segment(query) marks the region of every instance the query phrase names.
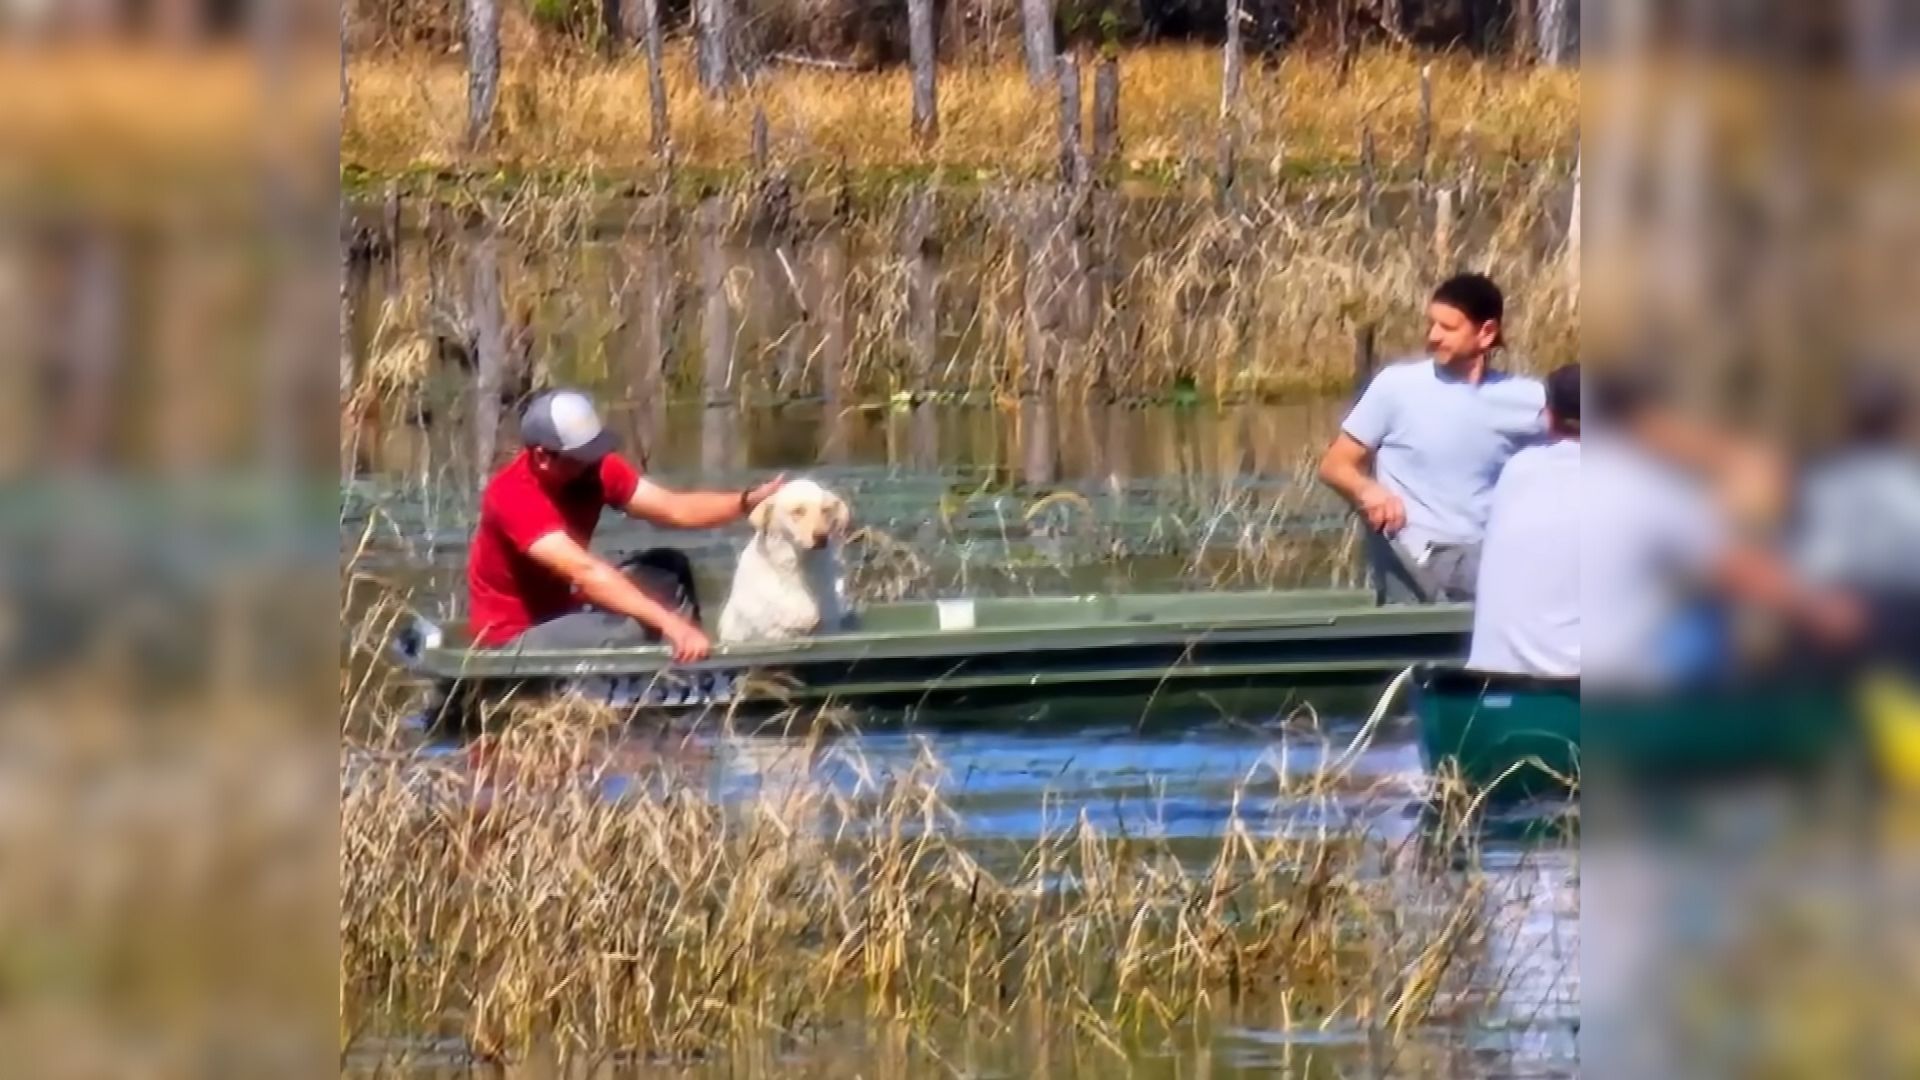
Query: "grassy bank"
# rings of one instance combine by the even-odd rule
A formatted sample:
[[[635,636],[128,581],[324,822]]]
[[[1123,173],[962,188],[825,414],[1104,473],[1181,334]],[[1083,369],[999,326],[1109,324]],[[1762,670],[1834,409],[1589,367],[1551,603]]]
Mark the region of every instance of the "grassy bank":
[[[1031,90],[1019,65],[956,66],[940,72],[941,134],[929,148],[917,147],[909,132],[910,91],[906,71],[846,72],[774,65],[735,99],[717,104],[698,93],[688,48],[669,50],[666,77],[675,163],[698,170],[738,170],[749,160],[752,113],[765,108],[774,159],[797,169],[837,167],[911,178],[938,171],[955,178],[1038,176],[1057,167],[1056,95]],[[658,169],[651,147],[646,68],[637,56],[610,63],[581,54],[508,51],[492,146],[477,156],[463,151],[467,76],[459,58],[382,52],[353,58],[341,160],[350,173],[373,181],[444,170],[464,174],[522,173],[629,176]],[[1241,167],[1266,174],[1309,174],[1353,168],[1361,159],[1362,131],[1372,131],[1383,171],[1406,170],[1414,160],[1420,133],[1419,76],[1423,58],[1398,49],[1363,53],[1343,86],[1333,56],[1294,53],[1273,73],[1251,64],[1245,78]],[[1577,137],[1580,97],[1577,73],[1451,57],[1433,59],[1435,95],[1432,153],[1442,169],[1472,160],[1487,166],[1504,157],[1529,164],[1568,155]],[[1221,131],[1219,52],[1197,47],[1153,47],[1120,55],[1120,158],[1124,175],[1164,183],[1213,170]],[[1091,109],[1091,76],[1083,96]]]

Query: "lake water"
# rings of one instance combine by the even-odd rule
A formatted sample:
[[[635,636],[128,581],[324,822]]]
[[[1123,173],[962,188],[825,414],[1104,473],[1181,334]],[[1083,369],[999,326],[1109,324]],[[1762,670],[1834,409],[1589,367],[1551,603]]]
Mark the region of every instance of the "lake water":
[[[1117,410],[1105,416],[1112,443],[1128,455],[1124,471],[1091,445],[1062,439],[1046,478],[1004,465],[1023,456],[1017,419],[979,408],[929,407],[921,417],[894,410],[862,415],[840,461],[822,467],[819,412],[805,408],[741,410],[726,420],[743,432],[724,461],[703,461],[687,436],[712,419],[704,408],[670,410],[655,465],[668,483],[725,486],[774,470],[807,470],[852,493],[857,516],[913,554],[914,567],[897,571],[920,593],[1085,592],[1117,587],[1204,588],[1219,578],[1311,584],[1358,581],[1337,511],[1315,489],[1300,464],[1327,435],[1337,402],[1306,406]],[[1415,806],[1424,774],[1404,716],[1385,726],[1359,760],[1346,798],[1294,805],[1257,794],[1273,769],[1311,769],[1322,742],[1285,736],[1311,722],[1337,752],[1359,730],[1351,703],[1333,715],[1221,717],[1198,726],[1143,730],[1124,714],[1105,725],[1061,730],[884,729],[844,737],[822,756],[803,740],[773,736],[716,738],[703,749],[716,798],[740,799],[795,784],[849,785],[851,757],[878,774],[908,769],[926,752],[943,764],[942,791],[957,816],[955,826],[985,845],[1030,839],[1084,816],[1110,834],[1156,835],[1200,846],[1217,838],[1235,813],[1288,828],[1356,828],[1401,838],[1419,827]],[[1503,991],[1487,1022],[1470,1030],[1438,1030],[1415,1040],[1422,1074],[1545,1076],[1576,1074],[1578,859],[1567,843],[1491,840],[1480,865],[1495,887],[1487,902],[1498,927],[1483,977]],[[423,486],[418,470],[396,469],[364,477],[359,489],[377,540],[367,565],[413,572],[427,608],[457,595],[474,492],[468,481]],[[1189,1046],[1143,1051],[1135,1075],[1384,1075],[1411,1065],[1382,1061],[1362,1032],[1284,1033],[1274,1017],[1252,1016],[1192,1033]],[[830,1075],[879,1051],[852,1034],[776,1055],[788,1075]],[[718,596],[744,534],[726,529],[707,537],[670,537],[695,556],[704,588]],[[1028,1046],[990,1042],[972,1048],[980,1075],[1023,1075]],[[610,551],[642,547],[664,539],[645,526],[608,520],[599,542]],[[1263,574],[1253,568],[1268,531],[1292,538],[1294,554]],[[1058,519],[1025,515],[1034,503],[1059,490],[1089,498]],[[900,431],[918,423],[932,428],[933,454],[916,460]],[[896,1048],[900,1076],[934,1067],[907,1048]],[[464,443],[459,434],[429,430],[414,435],[421,445]]]
[[[821,385],[813,344],[785,353],[780,318],[795,318],[789,298],[749,302],[731,356],[752,373],[712,397],[699,317],[659,337],[667,346],[634,345],[614,280],[605,270],[575,272],[570,288],[584,297],[561,322],[530,321],[548,344],[543,377],[583,384],[600,395],[625,445],[668,485],[732,488],[776,471],[814,474],[849,497],[862,533],[849,549],[861,595],[874,597],[1351,584],[1361,581],[1343,509],[1311,480],[1312,458],[1334,432],[1344,400],[1325,396],[1280,401],[1108,400],[1098,395],[1001,396],[977,386],[933,400]],[[1109,832],[1160,836],[1201,847],[1216,840],[1236,812],[1276,828],[1362,829],[1395,838],[1417,831],[1423,767],[1404,716],[1391,717],[1361,755],[1339,798],[1294,803],[1249,779],[1309,766],[1323,744],[1340,751],[1360,728],[1360,713],[1349,702],[1323,715],[1232,716],[1174,729],[1141,727],[1122,714],[1098,726],[1010,731],[897,727],[838,737],[825,752],[780,736],[711,736],[701,748],[715,798],[738,799],[784,785],[847,785],[852,757],[872,771],[906,770],[928,752],[943,765],[942,790],[964,835],[984,845],[1029,839],[1082,816]],[[1489,838],[1479,866],[1493,886],[1485,901],[1498,927],[1476,969],[1490,999],[1474,1023],[1421,1033],[1387,1060],[1362,1031],[1291,1031],[1273,1015],[1243,1015],[1130,1054],[1136,1076],[1289,1075],[1574,1076],[1577,1072],[1578,857],[1568,843]],[[466,544],[481,483],[513,449],[513,379],[460,362],[436,362],[410,403],[370,413],[347,452],[346,545],[363,549],[356,568],[411,591],[411,603],[439,615],[457,615]],[[619,1075],[944,1075],[952,1069],[884,1031],[853,1030],[803,1046],[741,1047],[730,1061],[631,1067]],[[608,518],[595,545],[612,554],[670,541],[693,555],[705,595],[720,596],[745,533],[672,534]],[[1108,1074],[1107,1067],[1052,1061],[1062,1047],[1009,1037],[958,1043],[963,1075]],[[941,359],[980,343],[958,331],[938,337]],[[748,252],[739,264],[774,273],[780,256]],[[962,293],[943,302],[949,314],[969,302]]]

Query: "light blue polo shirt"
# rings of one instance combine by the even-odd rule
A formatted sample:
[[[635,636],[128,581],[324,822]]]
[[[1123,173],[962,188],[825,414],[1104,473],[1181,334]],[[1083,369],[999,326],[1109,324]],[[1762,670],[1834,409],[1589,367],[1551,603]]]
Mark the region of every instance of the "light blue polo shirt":
[[[1487,522],[1494,486],[1506,461],[1521,447],[1545,440],[1543,383],[1533,378],[1489,369],[1478,385],[1453,376],[1430,358],[1393,364],[1379,371],[1343,422],[1343,431],[1374,451],[1374,476],[1405,503],[1408,524],[1394,540],[1418,558],[1430,543],[1473,543],[1481,540]]]

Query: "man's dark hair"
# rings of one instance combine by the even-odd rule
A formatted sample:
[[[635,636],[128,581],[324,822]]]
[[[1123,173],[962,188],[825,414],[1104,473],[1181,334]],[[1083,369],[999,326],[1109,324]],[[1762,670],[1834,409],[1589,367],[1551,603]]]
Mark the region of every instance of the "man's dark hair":
[[[1436,288],[1431,298],[1433,302],[1446,304],[1460,311],[1477,325],[1504,318],[1504,298],[1501,291],[1490,278],[1478,273],[1461,273],[1447,279]]]
[[[1575,434],[1580,433],[1581,403],[1581,371],[1579,363],[1571,363],[1562,366],[1550,373],[1545,380],[1546,408],[1554,430]]]
[[[1667,377],[1649,362],[1641,359],[1629,359],[1598,366],[1588,380],[1595,392],[1597,417],[1602,425],[1616,426],[1630,424],[1665,402],[1669,390]]]

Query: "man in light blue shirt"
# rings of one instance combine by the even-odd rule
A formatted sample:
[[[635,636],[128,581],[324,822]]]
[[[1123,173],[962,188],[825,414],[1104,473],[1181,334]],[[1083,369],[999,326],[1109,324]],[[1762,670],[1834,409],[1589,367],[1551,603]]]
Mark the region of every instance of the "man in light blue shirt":
[[[1428,304],[1428,358],[1391,365],[1378,373],[1349,413],[1320,464],[1320,478],[1352,504],[1366,522],[1368,554],[1382,602],[1470,601],[1475,594],[1481,543],[1495,484],[1505,463],[1519,448],[1544,438],[1545,390],[1539,381],[1493,368],[1490,358],[1502,343],[1503,296],[1493,282],[1479,274],[1460,274],[1439,285]]]

